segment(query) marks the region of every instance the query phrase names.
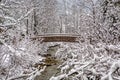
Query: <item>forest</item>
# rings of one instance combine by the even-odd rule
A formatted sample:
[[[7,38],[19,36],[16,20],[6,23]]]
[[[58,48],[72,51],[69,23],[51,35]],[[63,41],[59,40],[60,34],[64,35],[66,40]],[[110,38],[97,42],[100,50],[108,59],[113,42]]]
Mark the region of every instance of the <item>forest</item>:
[[[0,80],[120,80],[120,0],[0,0]],[[33,38],[40,35],[45,35],[48,34],[76,34],[80,36],[76,40],[79,42],[69,42],[66,37],[66,42],[62,41],[59,42],[55,41],[47,42],[43,42],[43,38],[39,37],[34,39]]]

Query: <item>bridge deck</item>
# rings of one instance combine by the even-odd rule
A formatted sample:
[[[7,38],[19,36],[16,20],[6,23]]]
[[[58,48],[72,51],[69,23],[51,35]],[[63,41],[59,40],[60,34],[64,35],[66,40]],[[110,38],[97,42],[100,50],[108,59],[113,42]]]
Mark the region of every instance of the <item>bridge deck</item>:
[[[61,33],[63,34],[47,34],[39,35],[31,38],[34,40],[39,39],[43,40],[41,41],[43,42],[77,42],[79,41],[75,40],[81,36],[77,34],[65,34]]]

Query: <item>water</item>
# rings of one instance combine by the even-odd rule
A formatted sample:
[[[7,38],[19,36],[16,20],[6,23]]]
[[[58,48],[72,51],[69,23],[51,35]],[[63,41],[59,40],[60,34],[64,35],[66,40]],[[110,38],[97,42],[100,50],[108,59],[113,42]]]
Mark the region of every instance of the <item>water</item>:
[[[46,60],[45,58],[44,62],[46,65],[45,64],[46,68],[44,72],[43,71],[41,75],[35,77],[35,80],[48,80],[54,75],[60,72],[61,71],[57,68],[61,63],[61,61],[56,59],[55,56],[55,54],[59,47],[59,45],[57,45],[53,46],[49,47],[49,48],[46,53],[50,55],[46,56]]]

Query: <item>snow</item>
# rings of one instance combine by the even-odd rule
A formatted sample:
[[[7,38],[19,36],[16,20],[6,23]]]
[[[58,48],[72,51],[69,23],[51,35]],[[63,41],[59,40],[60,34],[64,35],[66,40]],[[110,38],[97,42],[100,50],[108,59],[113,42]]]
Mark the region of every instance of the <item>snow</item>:
[[[68,76],[65,74],[61,74],[63,75],[60,75],[57,77],[52,76],[50,79],[51,80],[60,80]]]
[[[83,49],[81,47],[77,47],[75,46],[79,46],[74,44],[65,44],[68,45],[61,48],[60,49],[56,54],[56,56],[61,54],[62,55],[61,52],[65,51],[63,50],[68,50],[66,54],[67,55],[69,55],[69,53],[70,53],[72,57],[69,57],[67,56],[68,59],[66,59],[66,61],[60,66],[59,67],[61,70],[61,74],[66,73],[67,76],[70,76],[76,72],[78,73],[77,75],[72,78],[77,78],[77,76],[82,77],[82,75],[84,79],[87,79],[87,73],[89,72],[90,72],[94,75],[89,78],[95,79],[95,75],[98,76],[96,75],[100,75],[102,76],[101,80],[103,80],[107,78],[109,78],[109,80],[113,80],[113,76],[112,75],[116,69],[116,65],[118,67],[120,67],[118,64],[119,64],[119,59],[113,59],[113,57],[109,55],[113,55],[112,54],[108,55],[107,54],[106,48],[109,48],[110,51],[112,49],[114,51],[119,51],[119,45],[106,45],[102,43],[98,43],[96,47],[91,46],[93,45],[87,45],[89,44],[82,45]],[[86,51],[86,48],[92,48],[88,50],[88,53],[86,53],[86,56],[83,52],[82,54],[81,51],[82,49],[82,53],[85,49]],[[91,55],[90,56],[91,49],[94,53]],[[83,54],[84,55],[83,58],[78,58]],[[62,58],[66,57],[66,56],[62,56],[59,58],[63,59]],[[89,59],[87,57],[94,57]],[[105,54],[100,56],[99,55],[99,54]],[[58,76],[56,76],[55,79],[57,79]],[[108,65],[109,68],[107,68]],[[70,45],[69,47],[67,46]],[[97,52],[98,54],[95,53]],[[87,72],[86,74],[85,71]],[[106,71],[107,73],[104,72]],[[54,80],[54,77],[52,77],[53,78]],[[101,51],[102,49],[102,53]],[[81,55],[79,55],[80,53]],[[115,53],[114,55],[116,55]],[[106,64],[106,68],[105,67]],[[92,56],[93,55],[95,56]]]
[[[18,1],[20,0],[7,0],[3,1],[0,1],[0,79],[5,80],[11,80],[15,79],[22,80],[24,76],[28,80],[34,80],[35,77],[41,75],[42,73],[48,66],[45,66],[39,69],[38,68],[43,61],[47,58],[40,55],[45,55],[48,49],[53,46],[58,45],[59,47],[55,55],[55,59],[60,60],[61,64],[57,67],[60,71],[59,74],[55,74],[51,76],[50,80],[59,80],[63,79],[78,80],[98,80],[96,79],[103,80],[120,80],[120,44],[119,39],[120,33],[119,35],[120,28],[119,13],[120,9],[118,5],[120,0],[82,0],[84,1],[75,0],[75,2],[71,0],[65,6],[61,0],[59,2],[60,4],[53,2],[57,0],[51,0],[49,2],[42,0],[43,1],[24,0]],[[68,43],[64,42],[48,43],[42,43],[41,40],[31,40],[31,36],[33,36],[43,33],[56,32],[60,32],[57,28],[63,27],[62,29],[64,33],[67,31],[69,32],[66,27],[72,27],[76,28],[76,26],[80,28],[75,31],[81,35],[79,39],[79,43]],[[104,1],[108,1],[108,4],[104,4]],[[43,28],[46,28],[47,31],[42,31]],[[35,67],[33,66],[37,63],[39,66]],[[91,10],[87,11],[86,7]],[[64,7],[58,7],[62,5]],[[103,10],[107,8],[107,11]],[[80,41],[84,39],[84,42]],[[65,7],[67,11],[65,11]]]
[[[1,63],[3,68],[4,67],[8,67],[10,64],[9,65],[10,55],[9,54],[5,54],[2,58]]]

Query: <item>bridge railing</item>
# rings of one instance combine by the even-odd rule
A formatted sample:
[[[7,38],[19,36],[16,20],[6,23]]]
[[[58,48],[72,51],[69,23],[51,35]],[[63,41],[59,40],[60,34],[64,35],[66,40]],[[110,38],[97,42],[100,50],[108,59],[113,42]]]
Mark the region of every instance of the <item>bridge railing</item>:
[[[31,39],[35,40],[38,39],[43,42],[78,42],[78,40],[80,37],[80,35],[79,34],[75,34],[61,33],[49,33],[51,34],[46,33],[48,34],[43,34],[32,37]]]

